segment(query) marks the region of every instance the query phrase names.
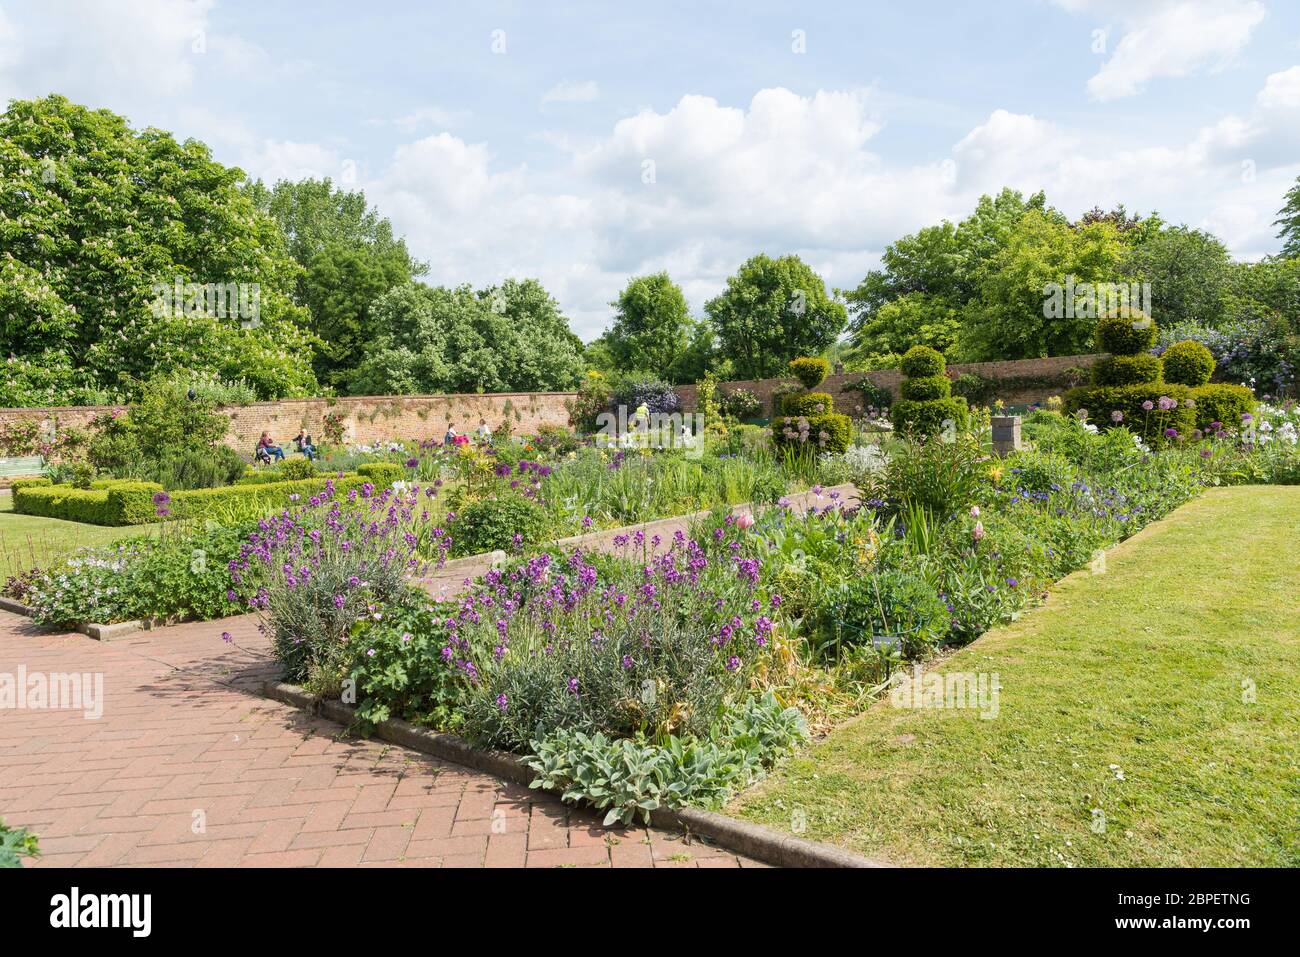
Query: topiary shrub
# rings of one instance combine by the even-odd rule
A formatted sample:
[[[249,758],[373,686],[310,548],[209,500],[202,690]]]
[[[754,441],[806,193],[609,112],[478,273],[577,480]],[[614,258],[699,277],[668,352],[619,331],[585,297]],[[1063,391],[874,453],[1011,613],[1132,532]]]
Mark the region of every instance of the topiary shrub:
[[[1200,343],[1192,340],[1185,340],[1173,344],[1167,348],[1159,359],[1162,363],[1165,381],[1195,387],[1199,387],[1208,383],[1216,365],[1213,355],[1207,347]]]
[[[791,375],[795,378],[808,390],[814,389],[824,381],[830,372],[830,364],[826,359],[815,357],[800,357],[790,361],[788,368]]]
[[[1063,397],[1066,410],[1074,415],[1086,410],[1088,420],[1100,428],[1125,427],[1139,435],[1149,444],[1163,444],[1189,435],[1196,426],[1196,413],[1191,391],[1188,387],[1174,384],[1139,383],[1125,386],[1087,386],[1072,390]],[[1176,434],[1168,435],[1168,429],[1174,429]]]
[[[904,399],[918,401],[928,401],[938,399],[948,398],[951,394],[953,382],[943,375],[905,379],[900,385],[900,396]]]
[[[453,539],[452,556],[459,557],[497,550],[508,550],[516,548],[516,535],[519,545],[530,545],[544,540],[549,527],[548,514],[542,505],[513,494],[505,495],[473,502],[462,509],[450,527]]]
[[[811,416],[824,415],[833,412],[833,397],[827,393],[811,392],[790,393],[783,397],[780,413],[784,415],[791,416]]]
[[[1159,358],[1148,353],[1133,355],[1108,356],[1097,361],[1093,367],[1092,380],[1096,385],[1109,386],[1128,385],[1151,382],[1160,382],[1162,378],[1162,364]]]
[[[950,422],[959,433],[969,427],[969,409],[965,400],[959,397],[921,401],[904,399],[897,400],[891,408],[891,419],[897,432],[919,436],[932,436],[945,430],[945,423]]]
[[[1202,384],[1190,390],[1190,395],[1195,404],[1194,410],[1195,426],[1207,431],[1215,422],[1226,428],[1239,428],[1242,423],[1242,414],[1254,413],[1257,403],[1253,393],[1248,387],[1234,384]]]
[[[950,427],[958,431],[967,429],[969,422],[969,410],[965,398],[951,396],[952,383],[945,374],[946,362],[942,354],[928,347],[914,346],[902,357],[901,368],[908,377],[899,385],[901,398],[891,406],[891,416],[896,431],[921,437],[934,435]]]
[[[1126,318],[1118,316],[1104,317],[1098,321],[1097,334],[1097,342],[1101,351],[1107,352],[1114,356],[1129,356],[1147,352],[1154,346],[1157,334],[1156,325],[1150,318],[1137,314]]]
[[[946,368],[946,361],[941,353],[929,347],[923,346],[914,346],[905,353],[900,362],[900,368],[904,376],[911,378],[922,378],[943,375]]]

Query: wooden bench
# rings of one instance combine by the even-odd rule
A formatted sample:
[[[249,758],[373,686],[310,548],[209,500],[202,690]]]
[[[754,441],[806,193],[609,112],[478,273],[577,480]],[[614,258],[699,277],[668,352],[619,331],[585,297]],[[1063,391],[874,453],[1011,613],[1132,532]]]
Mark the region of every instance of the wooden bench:
[[[0,479],[7,479],[40,476],[43,472],[45,463],[43,457],[39,456],[5,457],[0,457]]]

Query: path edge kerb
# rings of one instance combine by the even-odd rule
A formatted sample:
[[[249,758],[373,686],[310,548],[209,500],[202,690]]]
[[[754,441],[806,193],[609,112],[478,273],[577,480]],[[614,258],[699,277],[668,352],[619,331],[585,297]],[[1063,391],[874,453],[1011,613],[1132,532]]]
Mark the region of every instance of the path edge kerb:
[[[719,813],[695,809],[667,810],[652,811],[652,826],[675,828],[710,839],[716,845],[778,867],[801,868],[872,868],[893,866],[866,858],[841,848],[804,839],[759,825],[734,819]],[[390,719],[375,725],[374,737],[448,761],[488,773],[514,783],[530,786],[535,773],[519,757],[502,752],[480,750],[458,736],[416,727],[400,719]],[[262,688],[264,696],[313,713],[345,726],[354,723],[354,708],[339,701],[318,698],[298,686],[276,681],[266,681]]]

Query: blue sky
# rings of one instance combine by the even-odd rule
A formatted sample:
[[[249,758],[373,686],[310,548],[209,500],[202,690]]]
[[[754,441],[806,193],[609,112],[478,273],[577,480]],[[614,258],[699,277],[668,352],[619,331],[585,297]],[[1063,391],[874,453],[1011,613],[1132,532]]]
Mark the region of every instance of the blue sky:
[[[209,142],[218,158],[267,179],[318,175],[361,188],[431,265],[431,282],[486,284],[511,275],[540,277],[587,339],[609,322],[608,303],[632,274],[667,268],[698,309],[749,254],[799,252],[835,287],[853,287],[892,239],[931,222],[964,216],[983,191],[1042,188],[1068,214],[1116,202],[1212,230],[1244,259],[1276,251],[1273,221],[1283,193],[1300,172],[1300,5],[1273,0],[1036,0],[993,3],[614,4],[582,3],[245,2],[241,0],[0,0],[0,97],[55,93]]]

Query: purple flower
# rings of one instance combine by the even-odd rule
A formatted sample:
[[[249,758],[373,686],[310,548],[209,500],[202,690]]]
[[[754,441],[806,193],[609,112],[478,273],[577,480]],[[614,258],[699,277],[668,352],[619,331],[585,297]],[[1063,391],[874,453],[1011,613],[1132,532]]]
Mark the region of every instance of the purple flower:
[[[411,457],[405,463],[406,467],[412,469],[416,468],[419,464],[419,459],[415,457]]]
[[[170,501],[170,495],[165,491],[158,491],[152,497],[153,504],[160,506],[168,504]]]
[[[496,699],[496,704],[502,714],[506,713],[508,709],[508,696],[504,693],[500,693]]]
[[[1114,410],[1111,414],[1112,421],[1117,424],[1122,422],[1124,418],[1123,412],[1119,410]]]
[[[228,631],[224,631],[221,635],[222,641],[226,643],[230,643],[234,640],[232,634]]]
[[[576,677],[570,677],[567,682],[567,687],[570,692],[576,695],[579,693],[579,679]]]
[[[1142,403],[1142,408],[1147,411],[1151,411],[1154,407],[1154,402],[1147,400]]]

